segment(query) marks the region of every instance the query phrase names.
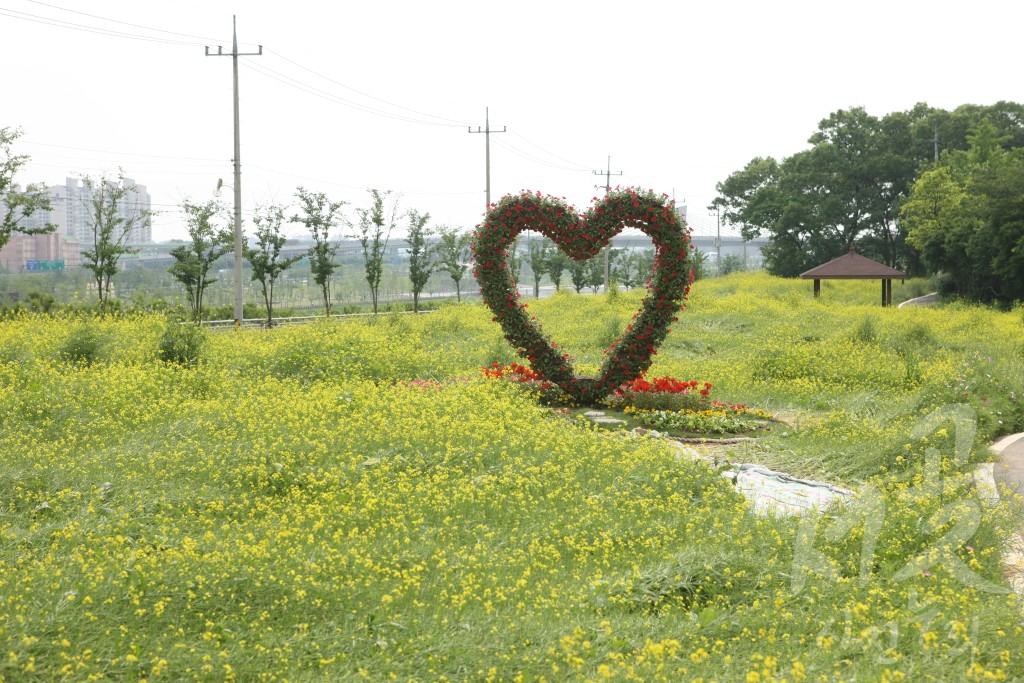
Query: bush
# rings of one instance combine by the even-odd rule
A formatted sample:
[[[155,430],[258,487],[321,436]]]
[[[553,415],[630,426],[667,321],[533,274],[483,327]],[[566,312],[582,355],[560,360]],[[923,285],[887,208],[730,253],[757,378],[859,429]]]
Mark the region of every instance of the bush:
[[[200,358],[202,349],[206,341],[206,334],[200,326],[188,323],[175,323],[171,322],[166,328],[160,340],[158,348],[158,356],[161,361],[183,365],[196,365]]]
[[[91,322],[83,322],[75,327],[60,347],[59,355],[66,362],[85,365],[91,365],[100,360],[105,341]]]
[[[957,294],[957,284],[955,279],[949,274],[943,274],[936,277],[936,289],[940,298],[945,299],[949,299],[955,297]]]

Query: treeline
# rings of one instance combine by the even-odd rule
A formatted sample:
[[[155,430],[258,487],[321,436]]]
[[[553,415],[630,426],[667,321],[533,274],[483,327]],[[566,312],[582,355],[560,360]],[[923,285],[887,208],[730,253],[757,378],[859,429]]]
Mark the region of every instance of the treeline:
[[[1024,298],[1024,116],[1024,104],[1001,102],[989,106],[967,105],[948,111],[919,104],[910,110],[874,117],[860,107],[837,111],[819,123],[817,131],[808,140],[811,147],[785,158],[757,157],[716,185],[718,195],[709,207],[721,211],[724,219],[740,227],[744,238],[767,236],[770,241],[762,250],[766,269],[774,275],[792,277],[843,254],[854,244],[858,252],[915,276],[943,273],[944,292],[982,301],[1007,303]]]
[[[413,311],[419,311],[419,298],[432,273],[443,269],[456,285],[457,298],[461,299],[461,282],[470,264],[469,233],[447,225],[431,226],[429,213],[401,209],[397,197],[389,191],[369,190],[367,206],[355,208],[355,219],[345,213],[346,202],[332,200],[324,193],[310,191],[300,186],[295,191],[295,207],[275,205],[257,207],[253,220],[255,233],[253,242],[243,236],[242,254],[250,266],[251,280],[258,284],[268,324],[272,323],[274,311],[274,290],[284,272],[301,259],[308,259],[311,277],[319,289],[326,315],[332,312],[332,277],[338,268],[336,230],[348,230],[347,235],[358,239],[373,312],[378,313],[385,254],[394,231],[403,224],[405,228],[404,242],[408,251],[410,288],[413,295]],[[204,292],[216,280],[210,276],[214,263],[234,248],[234,233],[228,226],[227,207],[213,199],[201,205],[185,201],[182,205],[189,236],[186,242],[170,252],[175,261],[169,272],[185,289],[193,319],[201,322],[204,311]],[[286,240],[283,226],[288,223],[304,225],[314,243],[305,253],[284,257],[283,252]],[[436,244],[429,246],[427,237],[438,236]]]

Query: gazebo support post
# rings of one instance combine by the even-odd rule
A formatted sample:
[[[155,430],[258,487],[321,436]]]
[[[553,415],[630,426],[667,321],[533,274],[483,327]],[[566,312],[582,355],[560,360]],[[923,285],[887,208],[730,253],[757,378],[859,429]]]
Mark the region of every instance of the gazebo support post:
[[[813,284],[813,294],[816,299],[820,296],[820,283],[821,283],[820,279],[814,279]]]

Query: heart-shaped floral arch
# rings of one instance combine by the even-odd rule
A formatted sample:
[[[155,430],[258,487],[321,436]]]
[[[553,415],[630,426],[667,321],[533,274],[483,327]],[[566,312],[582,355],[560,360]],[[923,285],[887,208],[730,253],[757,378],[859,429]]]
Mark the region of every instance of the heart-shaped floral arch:
[[[581,404],[594,404],[622,385],[642,375],[649,368],[656,350],[666,337],[678,311],[683,308],[693,278],[689,232],[668,197],[645,190],[628,188],[611,191],[593,205],[582,217],[563,200],[535,193],[507,196],[492,206],[474,235],[473,248],[476,276],[485,301],[503,330],[506,339],[539,375],[554,383]],[[543,334],[536,318],[528,314],[526,304],[521,303],[508,262],[508,250],[524,229],[542,233],[573,260],[582,261],[596,256],[612,237],[626,228],[637,228],[649,236],[655,245],[655,258],[646,296],[632,321],[607,351],[597,378],[576,377],[570,359],[550,338]]]

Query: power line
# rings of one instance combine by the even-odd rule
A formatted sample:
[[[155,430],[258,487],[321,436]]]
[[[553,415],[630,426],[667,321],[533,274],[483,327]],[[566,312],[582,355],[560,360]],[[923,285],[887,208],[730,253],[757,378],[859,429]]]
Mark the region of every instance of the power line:
[[[427,121],[382,110],[347,99],[326,91],[287,75],[266,67],[249,67],[257,72],[303,91],[364,112],[417,124],[455,127],[466,125],[465,121],[440,116],[392,102],[352,87],[304,65],[280,53],[272,52],[278,57],[291,64],[331,83],[386,105],[438,121]],[[147,36],[77,23],[13,10],[0,9],[0,14],[28,21],[102,35],[169,44],[196,45],[200,43]],[[37,0],[27,0],[35,4],[100,20],[162,33],[203,40],[214,40],[207,37],[165,30],[70,9]]]
[[[520,134],[516,130],[508,131],[518,137],[528,144],[556,159],[564,162],[574,167],[581,167],[577,169],[575,168],[572,170],[585,170],[584,165],[560,156],[548,150]],[[558,168],[563,168],[565,167],[552,166]]]
[[[467,121],[457,120],[439,116],[394,103],[362,91],[320,73],[293,60],[279,53],[268,49],[267,52],[273,54],[290,63],[312,74],[329,82],[368,98],[396,108],[443,121],[446,121],[454,125],[468,125]]]
[[[334,186],[348,189],[364,191],[367,187],[363,186],[359,186],[320,179],[261,166],[249,163],[248,167],[265,171],[274,174],[320,184]],[[470,190],[446,192],[412,191],[393,188],[389,188],[395,192],[404,195],[445,196],[478,194],[478,190]]]
[[[146,36],[79,24],[4,8],[0,8],[0,15],[8,16],[12,18],[64,28],[102,35],[157,43],[196,46],[201,45],[201,43],[160,38]]]
[[[264,76],[306,93],[337,104],[375,115],[410,123],[443,127],[454,127],[459,124],[442,123],[431,121],[425,121],[373,108],[344,98],[298,80],[292,77],[264,66],[260,66],[245,64],[243,66]]]
[[[41,146],[75,150],[108,154],[114,154],[120,156],[133,156],[190,161],[211,162],[221,163],[222,159],[191,157],[183,157],[167,155],[162,155],[142,153],[135,153],[73,146],[50,143],[37,142],[25,140],[22,144],[36,145]]]
[[[176,32],[109,18],[47,3],[36,0],[27,0],[28,2],[54,9],[114,23],[166,34],[199,39],[200,40],[213,42],[219,39]]]
[[[541,165],[560,170],[583,172],[589,170],[584,168],[564,166],[552,163],[499,140],[495,140],[495,144],[523,158]]]

